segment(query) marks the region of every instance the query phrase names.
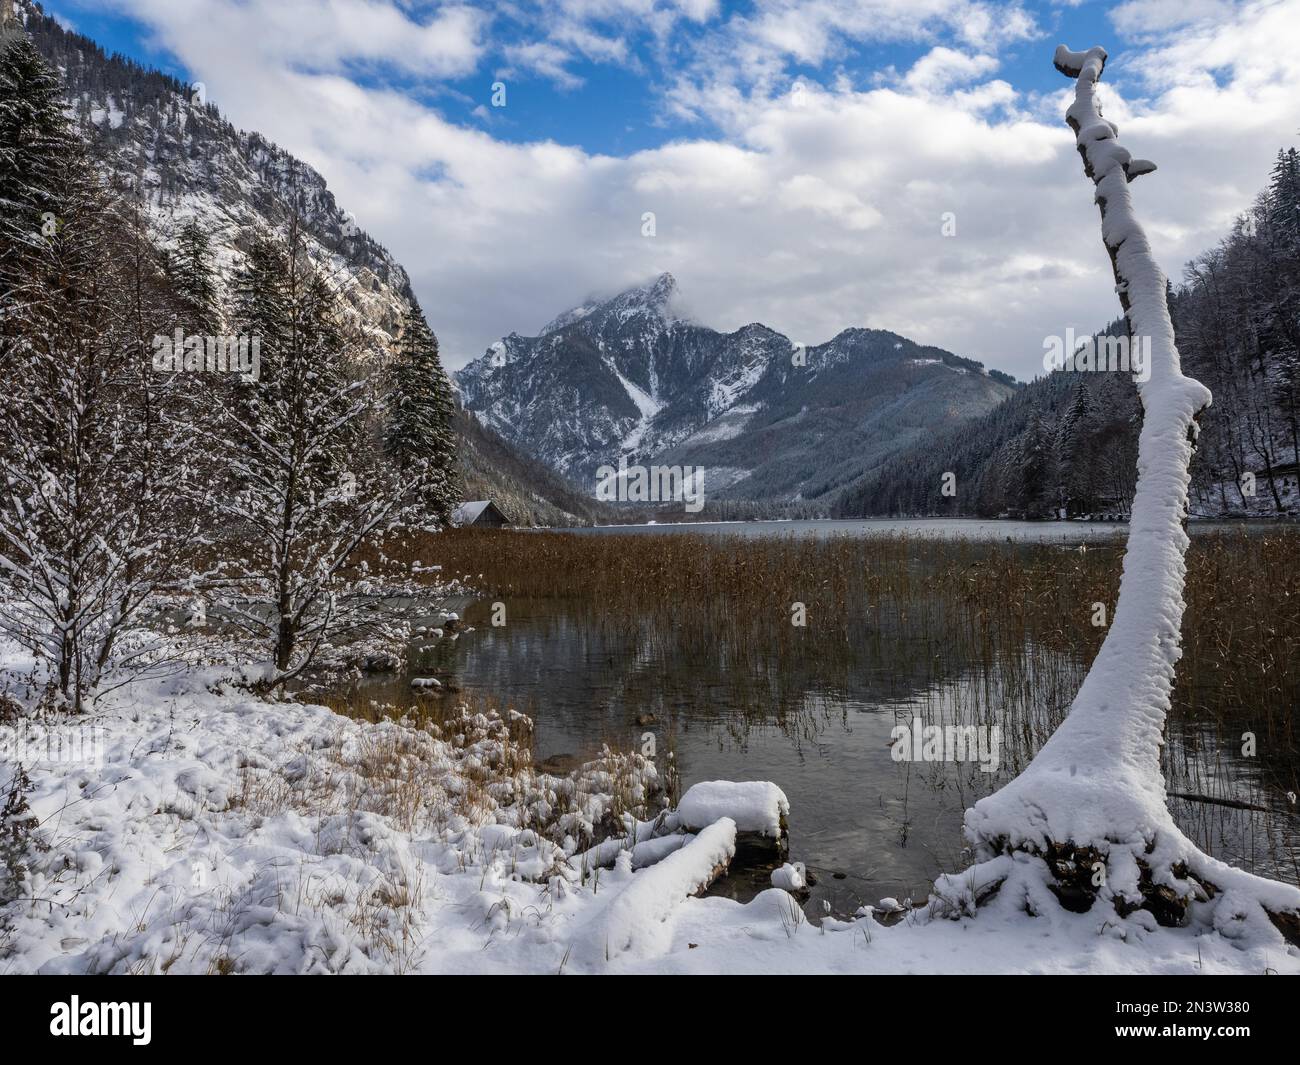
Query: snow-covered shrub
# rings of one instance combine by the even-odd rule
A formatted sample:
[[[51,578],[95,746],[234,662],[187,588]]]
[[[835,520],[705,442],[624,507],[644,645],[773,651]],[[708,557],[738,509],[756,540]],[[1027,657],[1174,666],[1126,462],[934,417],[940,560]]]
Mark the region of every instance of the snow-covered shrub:
[[[37,832],[39,821],[32,813],[26,796],[33,790],[32,781],[22,765],[15,763],[0,764],[0,774],[7,771],[8,780],[0,779],[0,908],[19,897],[23,891],[29,875],[28,863],[36,852],[49,849]],[[3,951],[4,924],[0,921],[0,955]]]

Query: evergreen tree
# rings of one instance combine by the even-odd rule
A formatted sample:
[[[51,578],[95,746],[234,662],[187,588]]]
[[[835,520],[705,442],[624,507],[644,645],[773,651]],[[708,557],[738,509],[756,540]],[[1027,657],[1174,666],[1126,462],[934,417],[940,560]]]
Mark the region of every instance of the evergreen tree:
[[[1094,410],[1088,387],[1081,379],[1076,386],[1070,402],[1058,426],[1056,438],[1056,452],[1059,458],[1058,469],[1058,496],[1070,515],[1091,512],[1094,508],[1095,488],[1093,474],[1093,460],[1089,447],[1094,427],[1093,418]]]
[[[25,33],[11,24],[0,30],[0,293],[13,283],[5,276],[24,248],[41,250],[46,239],[64,222],[55,192],[76,143],[63,109],[60,82]]]
[[[258,338],[261,363],[260,380],[270,386],[275,382],[283,360],[281,356],[293,345],[293,307],[288,281],[292,270],[283,244],[268,236],[260,235],[254,239],[234,282],[234,321],[238,334]],[[239,395],[248,402],[255,402],[261,394],[255,390],[242,390]]]
[[[1300,247],[1300,153],[1294,148],[1279,151],[1271,176],[1266,198],[1266,210],[1270,227],[1293,249]]]
[[[204,333],[215,331],[219,318],[217,307],[217,289],[213,267],[210,238],[195,219],[186,219],[177,232],[177,248],[168,261],[173,286],[183,301],[187,318],[185,333]]]
[[[1017,482],[1014,494],[1017,504],[1026,518],[1041,517],[1052,502],[1048,497],[1052,479],[1053,458],[1050,445],[1050,437],[1039,411],[1035,408],[1031,413],[1025,432],[1018,442],[1016,457]]]
[[[355,366],[365,338],[349,331],[334,293],[315,270],[306,254],[300,216],[293,214],[282,237],[263,237],[254,242],[237,285],[237,320],[242,331],[259,337],[260,374],[235,379],[233,401],[220,404],[210,432],[228,462],[228,489],[216,493],[216,510],[231,539],[224,547],[220,577],[237,595],[218,602],[252,634],[268,643],[276,670],[267,684],[280,685],[306,667],[334,633],[364,626],[372,633],[381,624],[370,599],[352,594],[343,574],[360,549],[404,518],[419,483],[403,481],[385,462],[370,430],[377,407],[366,378]]]
[[[450,382],[441,365],[437,341],[414,299],[403,318],[390,393],[384,442],[386,454],[405,473],[419,473],[423,483],[421,498],[428,518],[445,525],[460,500],[459,456],[453,423],[454,403]]]

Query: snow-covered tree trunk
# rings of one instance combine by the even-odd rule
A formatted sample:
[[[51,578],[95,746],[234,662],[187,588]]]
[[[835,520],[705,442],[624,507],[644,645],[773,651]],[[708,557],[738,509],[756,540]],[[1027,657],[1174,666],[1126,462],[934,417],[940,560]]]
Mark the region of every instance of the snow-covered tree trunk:
[[[1167,283],[1135,214],[1127,183],[1155,169],[1152,163],[1134,159],[1117,141],[1118,128],[1102,117],[1095,90],[1107,56],[1102,47],[1074,53],[1063,46],[1056,51],[1056,68],[1077,80],[1075,101],[1066,113],[1101,211],[1103,240],[1113,262],[1116,286],[1134,341],[1150,338],[1150,376],[1138,385],[1144,413],[1138,453],[1138,478],[1117,606],[1107,636],[1063,723],[1020,776],[966,812],[966,832],[979,857],[992,860],[991,876],[1010,871],[1005,855],[1040,856],[1045,882],[1068,909],[1086,910],[1099,898],[1111,901],[1121,916],[1138,908],[1151,909],[1162,923],[1182,923],[1192,902],[1232,886],[1276,915],[1300,906],[1300,891],[1234,871],[1200,853],[1177,828],[1167,808],[1160,753],[1180,646],[1187,534],[1184,528],[1197,416],[1212,399],[1206,387],[1182,374],[1166,299]]]

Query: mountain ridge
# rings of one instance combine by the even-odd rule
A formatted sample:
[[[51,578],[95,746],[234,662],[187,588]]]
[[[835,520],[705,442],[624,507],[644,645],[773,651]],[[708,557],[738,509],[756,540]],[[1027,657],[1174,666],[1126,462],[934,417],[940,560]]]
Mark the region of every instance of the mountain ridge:
[[[602,300],[588,300],[558,315],[534,338],[508,333],[455,375],[466,408],[521,449],[584,486],[593,487],[599,468],[622,460],[700,464],[709,468],[709,493],[722,498],[797,502],[834,493],[919,433],[984,413],[1013,390],[1014,380],[979,363],[885,330],[848,327],[825,343],[804,348],[759,321],[728,332],[717,331],[678,312],[682,296],[673,275],[664,273]]]

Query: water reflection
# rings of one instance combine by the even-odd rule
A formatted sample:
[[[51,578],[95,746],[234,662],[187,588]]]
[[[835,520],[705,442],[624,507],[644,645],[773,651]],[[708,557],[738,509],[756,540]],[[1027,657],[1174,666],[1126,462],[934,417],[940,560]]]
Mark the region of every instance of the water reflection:
[[[493,627],[490,601],[453,603],[469,630],[454,638],[416,638],[405,675],[363,679],[363,693],[379,702],[408,702],[413,677],[439,679],[444,698],[479,692],[534,717],[537,760],[559,770],[597,752],[603,743],[630,750],[652,734],[661,764],[675,763],[682,789],[702,779],[771,780],[790,798],[790,859],[805,862],[818,880],[804,908],[819,918],[826,902],[840,915],[885,897],[922,899],[937,873],[959,869],[966,862],[960,828],[964,809],[1017,774],[1065,711],[1087,664],[1042,648],[1026,647],[1022,657],[990,667],[961,660],[961,652],[922,635],[916,617],[885,606],[854,621],[846,644],[827,648],[811,633],[791,634],[792,644],[778,648],[678,639],[678,634],[624,618],[616,621],[575,601],[512,599],[505,626]],[[1264,811],[1175,799],[1174,810],[1185,830],[1209,851],[1254,871],[1296,882],[1296,841],[1287,798],[1268,788],[1258,768],[1205,732],[1177,731],[1167,749],[1171,791],[1235,797]],[[893,759],[890,735],[898,722],[976,725],[1002,730],[998,771],[984,772],[979,762],[906,762]],[[766,867],[738,871],[714,889],[743,898],[768,885]],[[940,631],[925,613],[923,631]]]

